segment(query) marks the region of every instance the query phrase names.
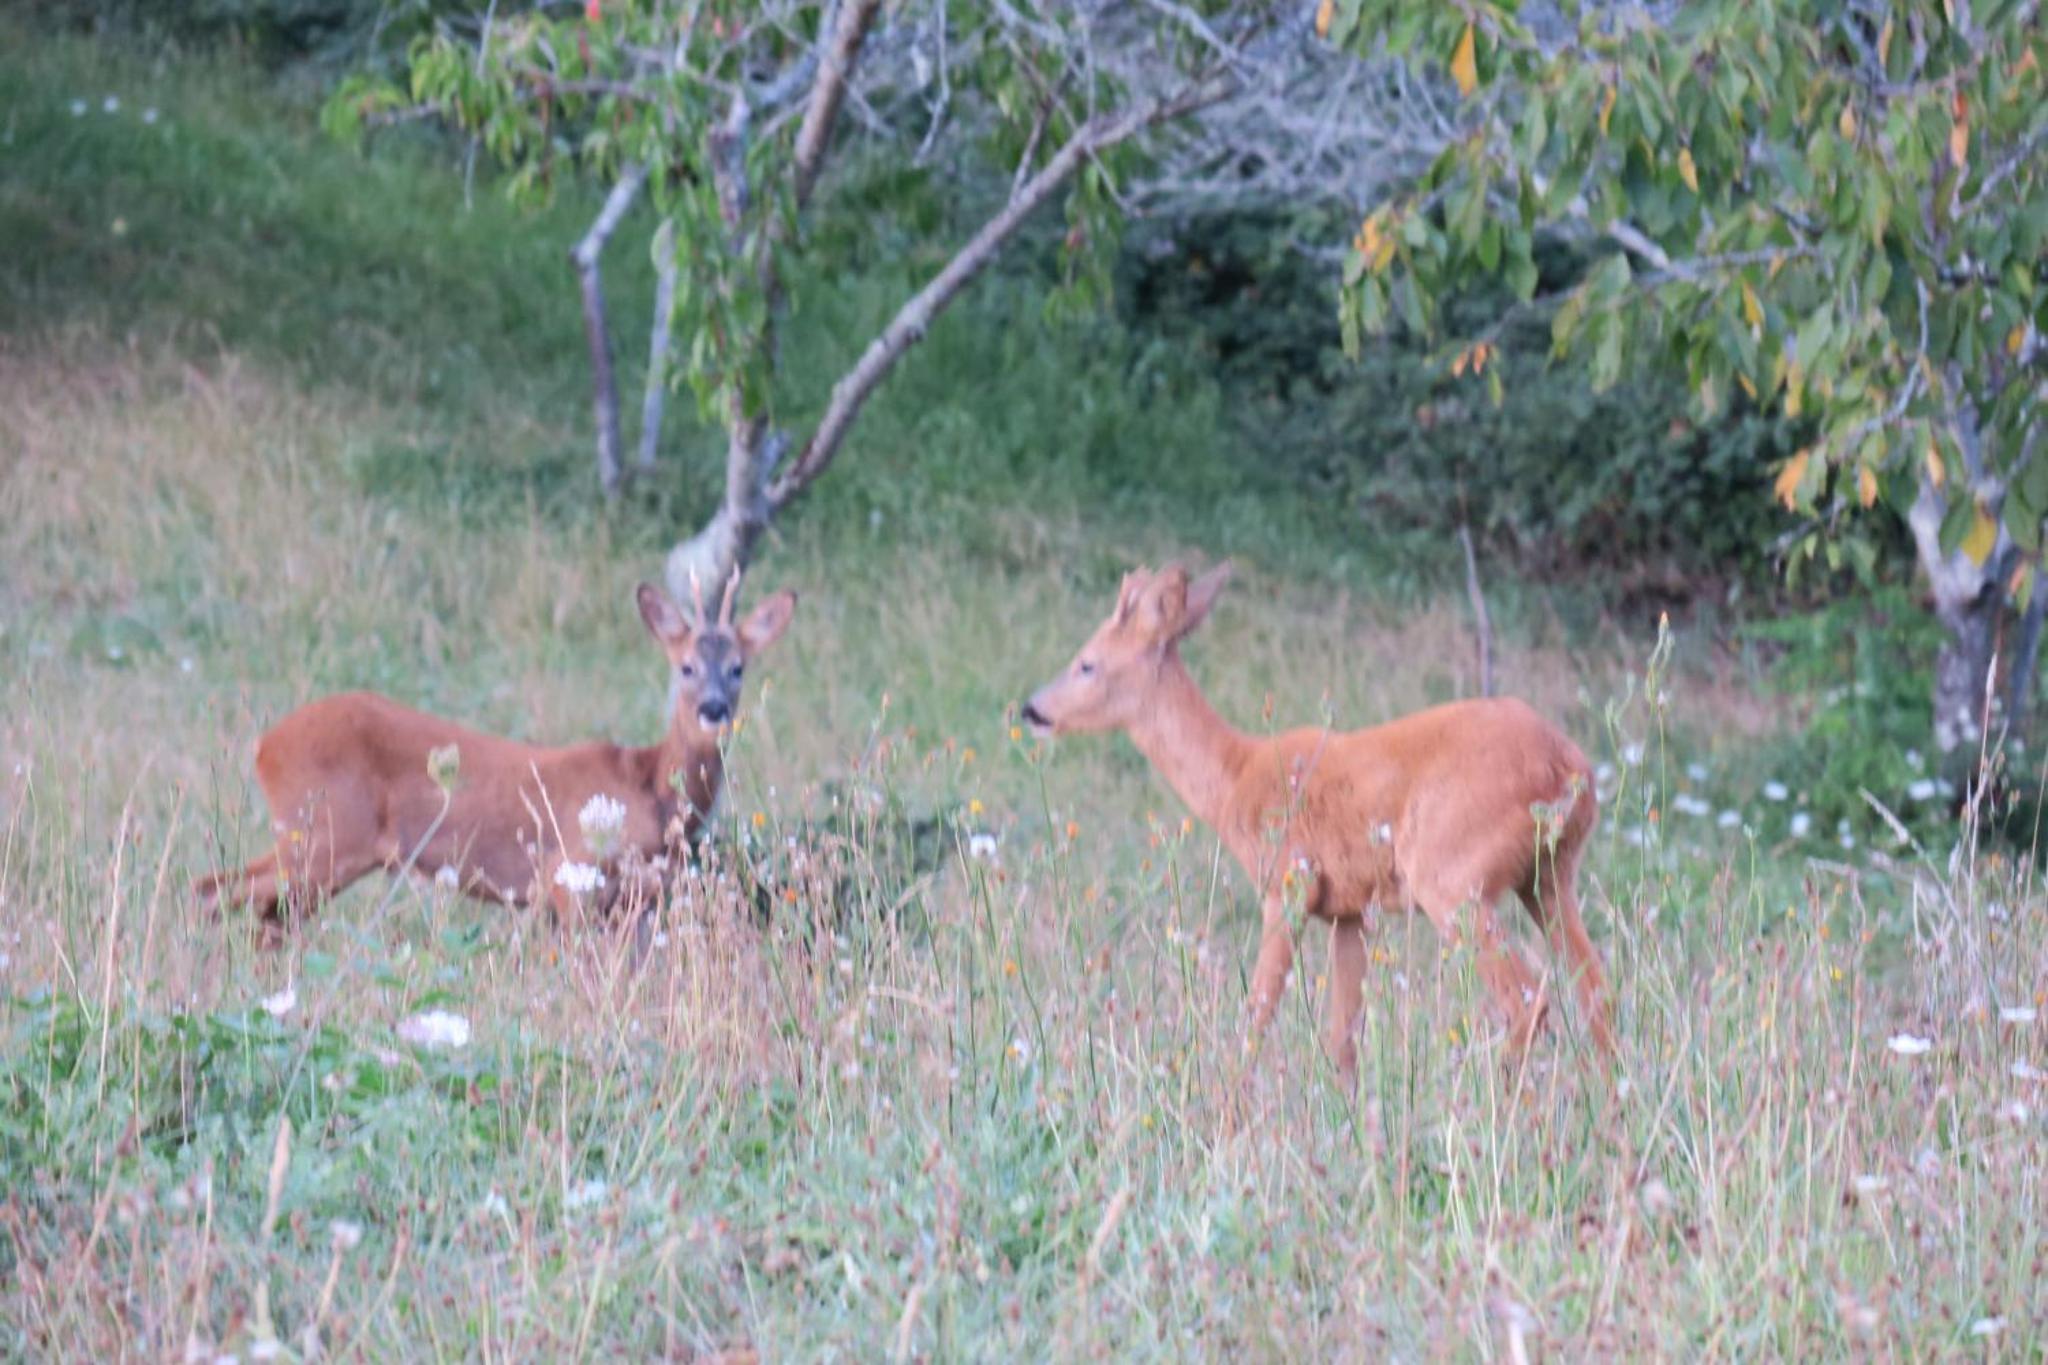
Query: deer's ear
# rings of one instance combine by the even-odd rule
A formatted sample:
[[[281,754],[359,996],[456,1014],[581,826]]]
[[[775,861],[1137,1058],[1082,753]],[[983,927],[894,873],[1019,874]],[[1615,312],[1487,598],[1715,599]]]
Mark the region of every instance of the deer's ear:
[[[1156,640],[1167,641],[1178,637],[1180,622],[1185,614],[1189,579],[1184,567],[1177,563],[1169,565],[1153,577],[1140,599],[1139,618],[1147,633]]]
[[[1232,574],[1232,564],[1227,560],[1218,564],[1187,586],[1180,622],[1173,635],[1177,639],[1184,636],[1202,624]]]
[[[640,614],[650,633],[667,648],[677,650],[687,645],[691,635],[691,630],[681,611],[669,597],[651,583],[643,582],[636,588],[636,600]]]
[[[1127,573],[1122,578],[1115,608],[1111,619],[1114,624],[1121,625],[1128,621],[1140,595],[1140,591],[1149,577],[1149,571],[1141,568]]]
[[[795,593],[785,589],[774,594],[757,604],[740,625],[737,631],[744,653],[750,657],[770,645],[784,633],[792,618],[797,599]]]

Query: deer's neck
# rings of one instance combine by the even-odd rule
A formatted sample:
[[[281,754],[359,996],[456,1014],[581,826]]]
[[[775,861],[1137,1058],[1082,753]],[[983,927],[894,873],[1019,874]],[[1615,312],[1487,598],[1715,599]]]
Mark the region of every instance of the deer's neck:
[[[1220,832],[1226,830],[1230,798],[1254,742],[1233,728],[1211,707],[1175,652],[1169,652],[1162,664],[1159,684],[1142,715],[1127,728],[1132,740],[1191,811]]]
[[[675,717],[661,741],[644,752],[664,829],[671,815],[680,810],[692,835],[708,819],[722,782],[723,758],[714,736]]]

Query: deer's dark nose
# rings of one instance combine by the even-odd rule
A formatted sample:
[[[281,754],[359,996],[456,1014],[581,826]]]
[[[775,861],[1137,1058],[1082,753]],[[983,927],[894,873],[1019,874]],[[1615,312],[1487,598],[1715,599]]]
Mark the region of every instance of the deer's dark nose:
[[[713,726],[725,724],[731,717],[731,707],[726,702],[714,700],[704,702],[698,709],[699,720],[708,725]]]
[[[1043,731],[1049,731],[1053,724],[1036,706],[1034,702],[1026,702],[1021,714],[1024,721],[1036,729]]]

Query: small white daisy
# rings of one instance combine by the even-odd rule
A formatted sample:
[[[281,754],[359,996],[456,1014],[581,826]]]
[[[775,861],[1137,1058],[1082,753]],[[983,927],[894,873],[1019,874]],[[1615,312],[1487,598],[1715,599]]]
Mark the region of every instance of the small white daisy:
[[[282,1018],[293,1010],[297,1003],[297,999],[294,986],[289,983],[282,991],[263,997],[260,1003],[265,1012],[276,1018]]]
[[[330,1244],[336,1252],[344,1252],[354,1249],[362,1240],[363,1230],[360,1224],[347,1219],[335,1219],[330,1226]]]
[[[471,1037],[471,1027],[466,1018],[439,1008],[406,1018],[397,1025],[396,1032],[402,1041],[431,1049],[446,1048],[460,1049],[467,1046]]]
[[[451,890],[459,889],[460,884],[460,876],[456,868],[452,865],[444,865],[435,873],[434,884],[438,887]]]
[[[146,125],[153,125],[158,122],[160,116],[158,110],[154,107],[147,107],[142,111],[141,120]]]
[[[118,113],[120,106],[120,101],[118,97],[113,95],[107,95],[102,102],[103,113],[111,114]]]
[[[1939,794],[1938,784],[1932,778],[1921,778],[1913,781],[1906,787],[1906,793],[1909,799],[1915,802],[1924,802],[1932,800]]]
[[[996,836],[990,833],[976,833],[970,836],[969,845],[970,856],[979,859],[993,859],[997,852],[998,842]]]
[[[1765,799],[1775,802],[1783,802],[1789,798],[1789,790],[1785,784],[1774,779],[1763,784],[1762,793]]]
[[[2008,1023],[2025,1024],[2035,1022],[2037,1015],[2035,1008],[2023,1005],[2001,1007],[1999,1012],[2001,1020]]]
[[[614,848],[618,837],[623,830],[627,812],[623,803],[607,794],[599,793],[590,797],[584,804],[578,814],[578,823],[588,845],[600,857],[607,856]]]
[[[1892,1036],[1887,1043],[1887,1047],[1896,1054],[1908,1057],[1920,1056],[1930,1051],[1934,1045],[1931,1039],[1905,1033],[1901,1033]]]
[[[584,895],[606,886],[606,879],[601,869],[593,865],[568,860],[564,860],[557,868],[554,877],[556,884],[576,895]]]
[[[81,98],[70,101],[69,108],[73,117],[83,117],[88,109],[88,102]]]
[[[1789,823],[1790,836],[1794,838],[1804,838],[1810,831],[1812,823],[1811,815],[1804,811],[1794,812]]]
[[[1742,816],[1740,811],[1733,809],[1722,810],[1716,820],[1718,827],[1725,829],[1731,829],[1736,828],[1742,824]]]
[[[2003,1331],[2006,1325],[2006,1319],[2002,1316],[1991,1316],[1975,1320],[1968,1329],[1972,1337],[1988,1337],[1996,1335]]]

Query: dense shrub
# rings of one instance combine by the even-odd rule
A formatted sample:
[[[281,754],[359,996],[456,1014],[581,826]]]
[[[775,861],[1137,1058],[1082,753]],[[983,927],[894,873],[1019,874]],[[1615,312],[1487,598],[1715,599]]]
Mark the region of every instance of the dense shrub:
[[[1550,368],[1548,326],[1539,318],[1509,328],[1497,339],[1502,401],[1495,407],[1482,380],[1456,376],[1420,339],[1398,336],[1372,344],[1360,364],[1340,355],[1332,269],[1292,246],[1286,226],[1254,217],[1183,224],[1138,246],[1126,258],[1119,293],[1131,325],[1172,335],[1209,355],[1252,450],[1289,477],[1337,500],[1372,526],[1449,528],[1464,521],[1525,570],[1551,575],[1598,571],[1623,588],[1685,596],[1690,582],[1758,574],[1778,519],[1765,489],[1769,469],[1791,449],[1783,423],[1744,411],[1707,426],[1694,421],[1682,388],[1643,378],[1595,395],[1581,377]],[[1500,314],[1499,300],[1474,298],[1449,309],[1453,334],[1471,334]],[[1569,276],[1579,265],[1561,251],[1545,263],[1546,273]]]

